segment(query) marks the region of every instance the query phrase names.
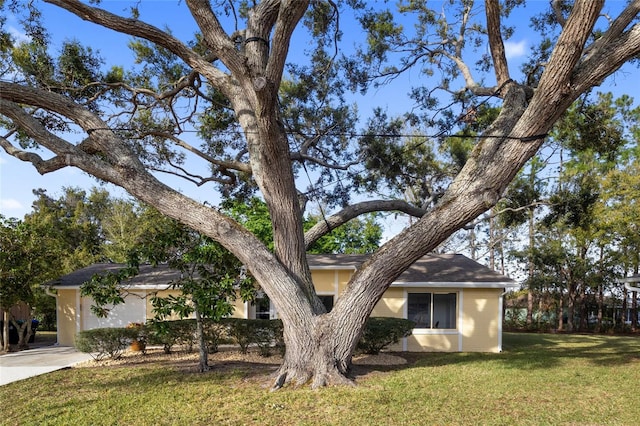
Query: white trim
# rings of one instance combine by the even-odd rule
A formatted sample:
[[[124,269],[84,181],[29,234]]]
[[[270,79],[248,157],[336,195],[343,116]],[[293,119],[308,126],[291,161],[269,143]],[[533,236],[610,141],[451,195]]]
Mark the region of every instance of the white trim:
[[[640,282],[640,275],[634,275],[632,276],[618,279],[617,281],[621,283],[636,283]]]
[[[460,289],[458,293],[458,324],[457,328],[458,334],[458,351],[461,352],[463,351],[463,317],[464,319],[463,312],[463,296],[464,290]]]
[[[174,289],[173,285],[161,284],[137,284],[133,285],[122,285],[121,287],[125,288],[128,291],[151,290],[170,290]],[[75,286],[53,285],[49,288],[64,290],[73,290],[80,291],[80,286]],[[179,285],[174,288],[179,291]]]
[[[412,334],[415,335],[454,335],[459,334],[458,330],[454,329],[434,329],[418,328],[414,328]]]
[[[403,292],[403,312],[402,314],[404,319],[408,319],[408,292],[406,288],[405,288]],[[408,348],[408,336],[403,338],[402,347],[403,345],[403,351],[406,352]],[[412,335],[415,329],[415,327],[412,331]]]
[[[412,331],[412,335],[458,335],[458,352],[462,352],[462,342],[463,338],[462,331],[463,307],[463,289],[455,289],[452,293],[456,293],[456,307],[458,310],[457,325],[457,329],[446,329],[438,328],[440,329],[428,328],[414,328]],[[403,294],[404,303],[403,306],[403,318],[408,320],[408,297],[409,291],[404,287]],[[407,351],[408,348],[407,337],[403,338],[403,351]],[[428,292],[432,294],[445,294],[447,293]]]
[[[510,281],[508,282],[457,282],[393,282],[390,287],[422,288],[452,288],[456,289],[461,288],[514,288],[518,287],[518,284]]]
[[[389,287],[422,288],[451,288],[455,289],[464,288],[516,288],[519,284],[512,282],[459,282],[454,281],[452,282],[393,282]],[[131,291],[142,290],[171,290],[175,286],[164,284],[137,284],[133,285],[125,285],[124,287]],[[335,271],[334,280],[334,285],[336,296],[338,292],[338,275],[340,270],[346,270],[343,268],[323,268],[330,269]],[[68,289],[74,289],[79,290],[80,286],[70,286],[54,285],[49,288],[65,290]],[[179,286],[174,288],[178,290]]]
[[[83,309],[81,300],[80,291],[78,288],[75,292],[76,298],[76,334],[80,332],[81,331],[82,317],[82,309]]]
[[[503,318],[503,308],[505,291],[503,293],[499,295],[498,318],[499,318],[498,325],[498,352],[502,352],[503,324],[504,319]]]
[[[639,287],[635,287],[631,286],[627,281],[625,284],[624,282],[624,286],[628,291],[633,292],[640,292],[640,288]]]
[[[356,271],[358,267],[354,266],[347,266],[339,264],[334,265],[312,266],[309,267],[311,271],[316,270],[351,270]]]
[[[244,304],[244,319],[249,319],[249,301],[245,301]]]

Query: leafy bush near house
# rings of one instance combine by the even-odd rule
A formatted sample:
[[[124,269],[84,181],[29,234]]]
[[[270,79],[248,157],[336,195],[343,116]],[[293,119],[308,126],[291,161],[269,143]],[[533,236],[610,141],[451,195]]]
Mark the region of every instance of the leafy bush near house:
[[[402,318],[380,317],[371,317],[367,322],[362,335],[357,345],[357,349],[361,352],[368,354],[377,354],[383,349],[390,345],[398,342],[401,338],[409,336],[415,326],[415,322]]]
[[[192,319],[181,319],[183,320],[165,321],[151,321],[147,324],[148,330],[148,337],[150,345],[162,345],[165,353],[169,354],[174,346],[182,346],[186,348],[187,352],[191,352],[196,344],[196,322]]]
[[[282,322],[278,320],[250,319],[230,318],[222,319],[222,323],[226,325],[228,335],[233,338],[234,342],[238,344],[242,353],[247,353],[249,345],[254,344],[258,346],[261,355],[270,357],[272,348],[274,344],[282,351],[284,347],[284,342],[282,336]]]
[[[123,351],[130,345],[132,341],[138,339],[139,331],[137,328],[99,328],[95,329],[81,331],[76,337],[75,346],[79,351],[91,354],[94,359],[99,361],[106,358],[117,359],[121,356]]]
[[[209,353],[213,353],[218,352],[218,348],[220,343],[228,340],[227,337],[227,327],[219,322],[208,319],[204,321],[204,335],[205,341],[207,345],[207,349]]]

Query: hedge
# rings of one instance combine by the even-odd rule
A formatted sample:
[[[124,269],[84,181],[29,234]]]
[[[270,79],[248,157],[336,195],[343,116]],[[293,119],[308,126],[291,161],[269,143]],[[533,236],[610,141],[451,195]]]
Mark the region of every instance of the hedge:
[[[123,352],[133,341],[138,339],[140,330],[137,328],[100,328],[82,331],[76,336],[75,345],[80,352],[90,353],[93,358],[97,360],[101,360],[106,358],[117,359],[121,356]]]
[[[198,343],[196,337],[196,321],[192,319],[169,321],[151,321],[144,326],[131,328],[106,328],[81,331],[76,340],[76,346],[80,351],[95,354],[94,358],[99,360],[108,357],[117,359],[133,340],[143,339],[147,343],[154,345],[162,345],[165,353],[170,353],[174,346],[181,346],[190,352]],[[238,344],[242,353],[246,353],[251,345],[257,346],[262,356],[271,356],[273,349],[284,355],[285,349],[282,320],[271,320],[227,318],[217,322],[205,320],[204,326],[205,340],[208,352],[217,352],[220,342],[228,342]],[[377,354],[383,349],[409,335],[415,326],[414,322],[402,318],[372,317],[367,322],[357,346],[359,352],[370,354]]]

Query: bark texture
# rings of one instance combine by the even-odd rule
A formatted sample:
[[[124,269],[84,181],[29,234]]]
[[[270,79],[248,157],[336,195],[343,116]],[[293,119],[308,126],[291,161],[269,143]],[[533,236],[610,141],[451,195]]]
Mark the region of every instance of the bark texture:
[[[226,34],[207,0],[186,0],[211,54],[204,57],[173,36],[139,20],[123,18],[77,0],[46,0],[88,21],[155,43],[176,55],[230,100],[236,117],[245,134],[249,159],[243,170],[250,170],[271,212],[276,253],[271,253],[257,238],[230,218],[185,196],[156,179],[122,139],[97,114],[59,94],[13,82],[0,81],[0,114],[17,128],[55,154],[50,160],[18,147],[7,137],[0,137],[0,146],[10,155],[30,163],[42,174],[72,166],[124,188],[133,196],[221,243],[245,264],[274,303],[283,322],[287,352],[273,386],[310,383],[315,387],[335,383],[346,383],[352,354],[369,315],[391,282],[420,257],[437,247],[443,240],[493,206],[525,162],[534,155],[558,117],[580,96],[640,53],[640,25],[632,23],[640,9],[640,0],[633,1],[596,42],[587,43],[604,4],[603,0],[576,0],[536,89],[510,81],[500,31],[498,0],[486,0],[487,25],[491,33],[490,43],[503,104],[500,115],[479,140],[469,160],[436,206],[428,211],[412,211],[420,220],[381,247],[356,273],[328,315],[314,292],[305,253],[306,246],[330,228],[374,207],[385,211],[384,204],[351,207],[309,233],[305,241],[287,135],[278,118],[278,94],[292,33],[310,4],[302,0],[264,0],[249,13],[243,50],[238,50],[230,35]],[[85,133],[84,140],[76,145],[50,131],[30,113],[29,107],[52,111],[76,124]],[[219,68],[213,65],[213,56],[224,65]],[[400,203],[391,207],[408,212]],[[477,86],[468,88],[482,93]]]

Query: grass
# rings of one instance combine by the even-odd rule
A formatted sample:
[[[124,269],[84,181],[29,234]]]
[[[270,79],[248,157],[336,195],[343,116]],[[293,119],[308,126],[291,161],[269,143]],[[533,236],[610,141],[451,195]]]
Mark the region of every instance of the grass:
[[[270,392],[262,386],[264,378],[255,369],[239,368],[214,371],[204,374],[186,373],[181,369],[151,364],[136,366],[80,368],[56,372],[0,387],[0,423],[10,425],[191,425],[209,424],[230,425],[358,425],[477,424],[493,425],[586,424],[636,425],[640,416],[640,337],[577,335],[508,334],[504,337],[504,352],[499,354],[455,353],[451,354],[435,353],[412,357],[415,362],[388,370],[360,372],[355,388],[329,388],[313,391],[307,388]]]

